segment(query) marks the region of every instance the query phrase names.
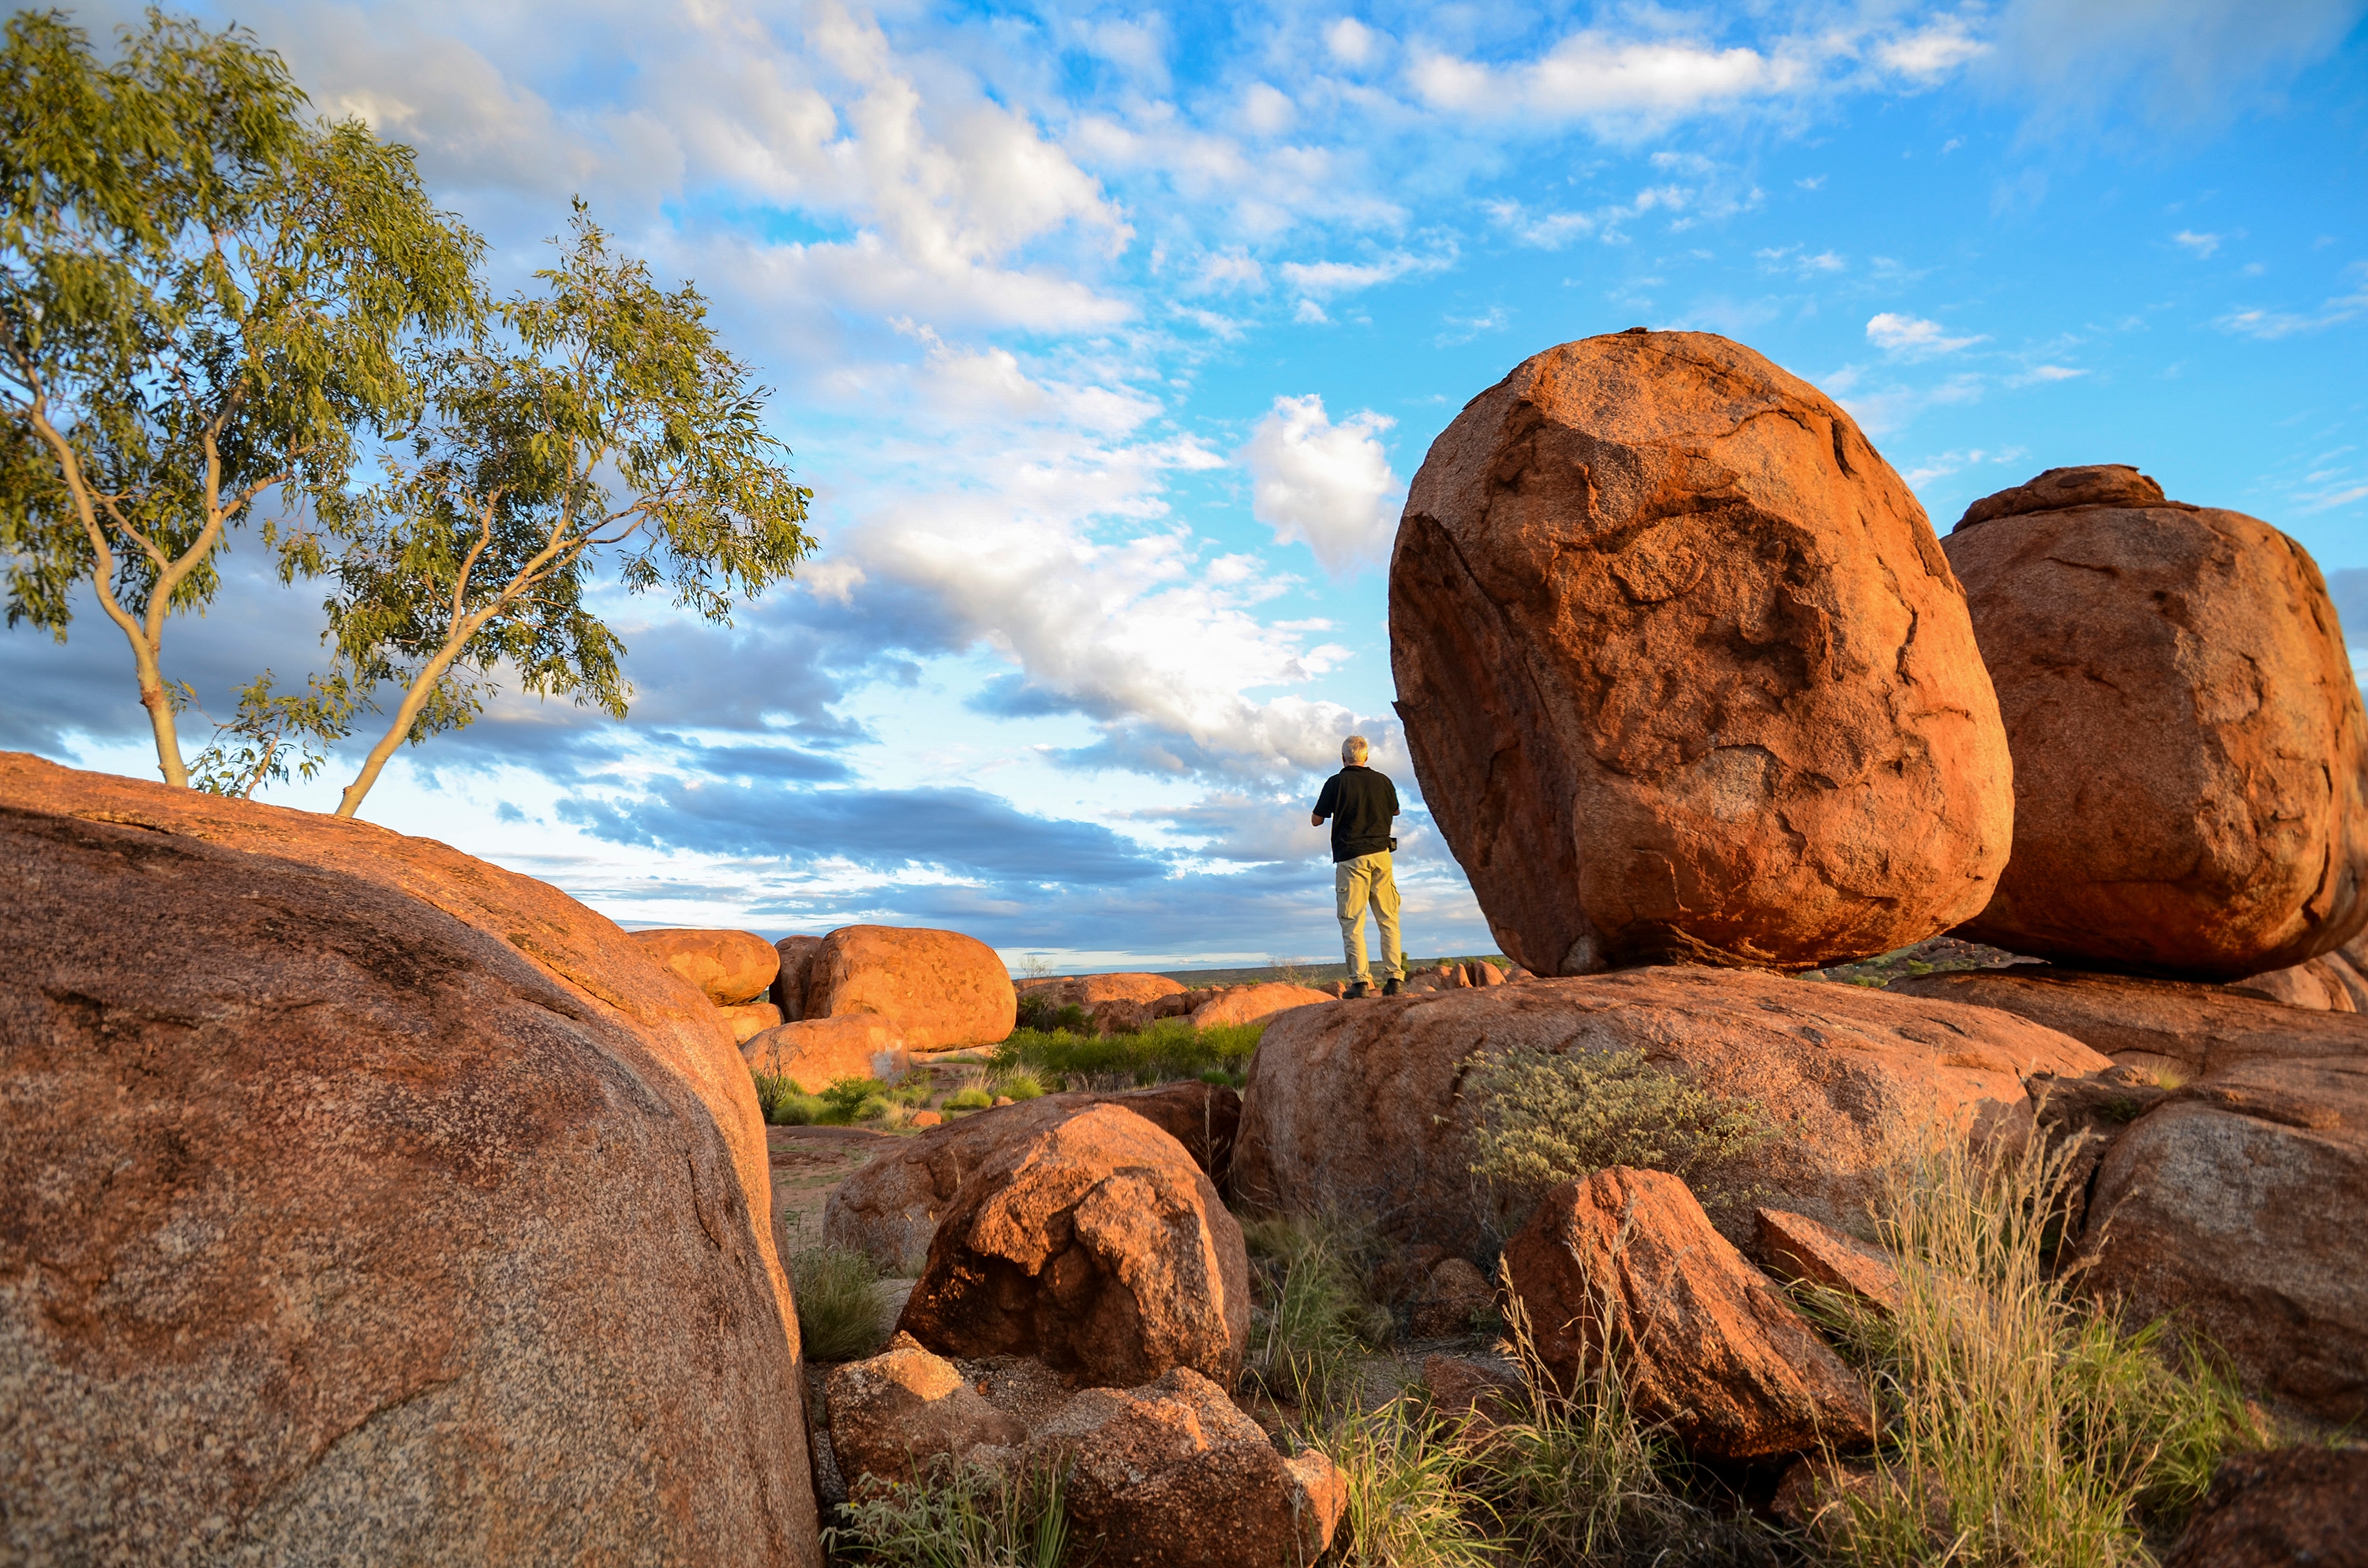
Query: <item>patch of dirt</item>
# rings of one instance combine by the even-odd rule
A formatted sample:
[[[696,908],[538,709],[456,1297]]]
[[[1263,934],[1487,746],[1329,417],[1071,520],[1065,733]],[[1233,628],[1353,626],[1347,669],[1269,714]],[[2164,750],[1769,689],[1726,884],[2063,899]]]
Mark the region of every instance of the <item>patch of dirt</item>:
[[[896,1135],[863,1128],[768,1126],[767,1139],[773,1196],[777,1246],[785,1261],[792,1253],[821,1244],[823,1211],[833,1190],[896,1140]]]

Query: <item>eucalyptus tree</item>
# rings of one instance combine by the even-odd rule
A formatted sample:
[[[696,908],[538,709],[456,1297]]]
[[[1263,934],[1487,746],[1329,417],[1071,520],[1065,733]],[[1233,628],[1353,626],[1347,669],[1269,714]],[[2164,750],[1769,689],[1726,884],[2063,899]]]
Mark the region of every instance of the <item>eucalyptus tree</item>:
[[[336,585],[326,606],[338,679],[357,692],[401,691],[391,719],[336,810],[353,816],[398,746],[470,723],[506,673],[525,690],[625,716],[632,691],[619,663],[625,647],[591,600],[606,577],[633,594],[666,587],[677,607],[727,625],[734,600],[789,576],[814,545],[803,528],[812,494],[791,478],[787,449],[761,426],[767,392],[719,342],[695,288],[662,291],[643,262],[616,255],[580,201],[558,265],[534,274],[539,288],[499,303],[472,347],[430,355],[430,409],[415,434],[385,453],[383,480],[325,514],[323,528],[291,539],[282,558],[286,576],[324,574]]]
[[[63,641],[81,584],[127,640],[165,780],[189,783],[175,720],[188,689],[166,677],[162,650],[167,618],[214,597],[225,540],[276,495],[284,509],[338,500],[366,442],[415,424],[424,406],[418,344],[478,320],[477,237],[428,200],[407,148],[379,142],[362,123],[313,120],[282,61],[237,27],[214,33],[153,10],[108,62],[58,12],[15,14],[0,48],[0,547],[7,553],[7,623],[29,622]],[[265,683],[241,702],[266,733],[262,767],[272,770],[274,725],[331,725],[344,697],[316,685],[307,697],[273,696]],[[206,774],[236,784],[242,768]]]

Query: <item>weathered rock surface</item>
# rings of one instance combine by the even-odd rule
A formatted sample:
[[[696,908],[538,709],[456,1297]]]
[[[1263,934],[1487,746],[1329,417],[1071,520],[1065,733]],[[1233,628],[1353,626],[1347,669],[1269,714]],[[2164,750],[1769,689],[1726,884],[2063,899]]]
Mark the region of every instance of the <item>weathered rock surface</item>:
[[[1413,483],[1391,565],[1390,629],[1398,704],[1422,790],[1508,956],[1544,976],[1667,960],[1804,968],[1905,947],[1980,912],[2007,858],[2013,810],[2006,739],[1959,587],[1918,502],[1837,403],[1748,348],[1710,334],[1636,332],[1593,337],[1546,350],[1472,401],[1434,444]]]
[[[316,1562],[327,1546],[359,1562],[680,1561],[819,1563],[801,1406],[795,1321],[772,1249],[762,1137],[752,1092],[714,1007],[606,920],[545,885],[381,827],[2,757],[0,778],[0,1353],[9,1437],[0,1448],[1,1554],[33,1561]]]
[[[1902,1296],[1896,1262],[1881,1248],[1802,1215],[1762,1208],[1755,1211],[1757,1256],[1781,1278],[1807,1282],[1858,1299],[1886,1318],[1897,1312]]]
[[[997,1149],[967,1176],[941,1220],[899,1326],[942,1355],[1030,1355],[1056,1369],[1075,1369],[1103,1387],[1133,1387],[1185,1366],[1230,1387],[1246,1353],[1249,1312],[1247,1261],[1240,1228],[1179,1142],[1119,1105],[1085,1107],[1021,1142]]]
[[[893,1483],[926,1475],[936,1460],[962,1460],[978,1448],[1007,1448],[1025,1443],[1028,1434],[1025,1425],[988,1402],[951,1362],[926,1350],[907,1335],[898,1334],[879,1356],[835,1368],[826,1378],[825,1393],[834,1456],[852,1493],[865,1477]]]
[[[1121,1391],[1094,1389],[1080,1393],[1034,1436],[1032,1447],[1070,1455],[1070,1518],[1080,1539],[1100,1541],[1094,1562],[1116,1568],[1267,1568],[1315,1562],[1326,1550],[1348,1504],[1346,1481],[1325,1455],[1313,1449],[1284,1459],[1257,1423],[1235,1407],[1218,1385],[1187,1367],[1177,1367],[1148,1386]]]
[[[1683,1181],[1663,1173],[1617,1167],[1552,1188],[1505,1251],[1510,1283],[1527,1312],[1542,1365],[1568,1391],[1601,1363],[1608,1337],[1629,1394],[1642,1413],[1669,1421],[1673,1435],[1696,1453],[1725,1460],[1755,1459],[1804,1450],[1823,1441],[1846,1450],[1872,1444],[1873,1415],[1869,1393],[1772,1285],[1715,1232]]]
[[[1064,1092],[972,1115],[898,1144],[854,1173],[833,1193],[825,1210],[825,1242],[865,1253],[886,1276],[918,1275],[940,1220],[969,1176],[990,1161],[1089,1105],[1116,1104],[1174,1137],[1222,1193],[1225,1187],[1241,1114],[1239,1095],[1229,1087],[1188,1081],[1133,1090]]]
[[[1739,1181],[1764,1189],[1763,1201],[1847,1229],[1874,1194],[1876,1174],[1928,1120],[1963,1137],[2028,1127],[2032,1114],[2021,1076],[2041,1070],[2078,1076],[2110,1064],[2074,1040],[1998,1012],[1746,971],[1668,968],[1392,998],[1284,1015],[1268,1028],[1249,1072],[1233,1178],[1236,1199],[1251,1208],[1308,1213],[1330,1205],[1375,1216],[1399,1244],[1431,1242],[1477,1259],[1487,1253],[1487,1221],[1469,1171],[1474,1108],[1461,1093],[1466,1062],[1477,1052],[1519,1048],[1552,1052],[1645,1051],[1648,1062],[1731,1096],[1757,1100],[1782,1135],[1736,1167]]]
[[[750,1037],[740,1044],[743,1058],[752,1069],[788,1078],[809,1093],[817,1093],[834,1082],[851,1077],[894,1080],[908,1068],[910,1059],[901,1033],[892,1022],[877,1014],[860,1013],[780,1025]]]
[[[2362,1004],[2368,1001],[2368,983],[2339,951],[2324,954],[2303,963],[2228,983],[2228,990],[2273,1001],[2285,1006],[2318,1011],[2354,1013],[2364,1010]]]
[[[1943,547],[1965,588],[2013,752],[2013,854],[1990,902],[1961,933],[2019,953],[2202,979],[2230,980],[2300,962],[2351,938],[2368,921],[2368,723],[2323,579],[2305,551],[2270,525],[2238,513],[2167,501],[2152,481],[2123,466],[2060,470],[1975,505]]]
[[[1412,1306],[1410,1330],[1416,1338],[1447,1338],[1472,1333],[1474,1313],[1494,1306],[1496,1295],[1486,1278],[1466,1258],[1450,1255],[1429,1269],[1426,1289]]]
[[[1286,1010],[1336,1000],[1325,992],[1279,982],[1231,989],[1208,1003],[1190,1015],[1196,1029],[1255,1022]]]
[[[1424,1358],[1421,1377],[1433,1410],[1447,1419],[1495,1423],[1517,1419],[1529,1403],[1528,1391],[1516,1366],[1505,1358],[1432,1354]]]
[[[2209,1491],[2165,1565],[2174,1568],[2368,1568],[2368,1451],[2360,1449],[2290,1448],[2261,1452],[2233,1453],[2223,1460]]]
[[[810,960],[803,1017],[811,1020],[869,1011],[896,1026],[910,1050],[924,1052],[996,1043],[1008,1038],[1016,1022],[1016,991],[999,959],[982,942],[956,932],[857,925],[829,932]]]
[[[779,972],[779,955],[772,944],[748,932],[714,929],[655,929],[631,932],[632,938],[671,971],[700,989],[717,1005],[727,1006],[752,1002],[768,994]]]
[[[2359,1240],[2368,1230],[2368,1051],[2314,1059],[2258,1058],[2212,1072],[2137,1118],[2104,1153],[2090,1188],[2083,1242],[2094,1260],[2083,1282],[2100,1295],[2120,1298],[2140,1319],[2171,1312],[2224,1347],[2248,1385],[2334,1422],[2368,1420],[2368,1275]]]
[[[771,1000],[781,1012],[783,1022],[802,1021],[805,1017],[805,995],[812,962],[824,939],[817,936],[797,935],[780,938],[774,945],[781,965],[771,993]]]
[[[779,1027],[783,1021],[778,1007],[767,1001],[727,1006],[720,1009],[735,1042],[741,1044],[768,1029]]]
[[[1463,965],[1467,984],[1477,987],[1502,984],[1505,981],[1505,973],[1495,965],[1486,960],[1473,960]]]
[[[2032,966],[1947,972],[1892,982],[1884,994],[1950,1001],[2006,1011],[2075,1039],[2120,1063],[2167,1072],[2182,1081],[2255,1059],[2343,1056],[2368,1051],[2368,1018],[2289,1007],[2219,986]]]

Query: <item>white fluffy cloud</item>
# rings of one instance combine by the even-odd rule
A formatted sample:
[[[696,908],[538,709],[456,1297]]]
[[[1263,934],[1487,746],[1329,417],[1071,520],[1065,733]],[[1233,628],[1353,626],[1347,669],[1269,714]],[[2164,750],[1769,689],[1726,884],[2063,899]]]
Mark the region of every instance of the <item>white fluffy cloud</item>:
[[[1379,435],[1395,422],[1369,410],[1335,424],[1318,395],[1277,397],[1269,413],[1259,421],[1241,455],[1253,481],[1253,516],[1271,528],[1280,542],[1307,544],[1327,571],[1341,574],[1382,558],[1393,535],[1403,486],[1393,471]]]
[[[1949,336],[1941,323],[1886,311],[1871,317],[1864,331],[1867,341],[1885,353],[1905,358],[1918,358],[1954,352],[1986,340],[1984,335]]]

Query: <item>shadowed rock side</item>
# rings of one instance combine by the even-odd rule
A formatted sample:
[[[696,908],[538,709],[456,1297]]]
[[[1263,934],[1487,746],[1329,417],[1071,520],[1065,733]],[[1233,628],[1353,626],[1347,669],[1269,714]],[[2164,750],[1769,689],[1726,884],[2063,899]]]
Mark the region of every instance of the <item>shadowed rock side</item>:
[[[1214,1187],[1175,1139],[1120,1106],[1089,1106],[995,1153],[966,1177],[931,1241],[927,1264],[904,1309],[898,1326],[939,1354],[960,1357],[1027,1355],[1109,1388],[1144,1383],[1175,1367],[1189,1367],[1229,1388],[1242,1366],[1249,1324],[1248,1264],[1240,1226],[1221,1203]]]
[[[1355,1002],[1284,1013],[1267,1029],[1248,1074],[1233,1179],[1236,1199],[1248,1209],[1313,1213],[1327,1206],[1373,1214],[1396,1240],[1440,1245],[1479,1259],[1488,1252],[1488,1222],[1470,1169],[1474,1111],[1462,1086],[1474,1054],[1517,1047],[1550,1052],[1644,1051],[1648,1062],[1726,1095],[1757,1100],[1782,1136],[1741,1162],[1736,1178],[1763,1189],[1760,1200],[1847,1230],[1873,1194],[1877,1171],[1928,1124],[1957,1135],[2030,1126],[2032,1113],[2021,1077],[2040,1070],[2076,1077],[2111,1064],[2078,1041],[2003,1013],[1745,971],[1669,968]],[[1748,1212],[1730,1240],[1750,1240]]]
[[[965,1180],[982,1166],[1089,1105],[1112,1103],[1144,1119],[1174,1138],[1222,1193],[1225,1188],[1240,1119],[1240,1096],[1229,1086],[1183,1081],[1136,1090],[1064,1092],[970,1115],[896,1142],[847,1179],[830,1196],[824,1215],[825,1242],[862,1252],[886,1275],[916,1276],[925,1265],[940,1217],[951,1207]]]
[[[681,1062],[686,1033],[653,1035],[554,980],[505,942],[399,891],[293,858],[309,842],[381,859],[381,877],[446,878],[492,910],[520,880],[365,826],[108,780],[10,764],[9,794],[71,800],[82,817],[0,806],[0,1558],[26,1562],[819,1562],[805,1453],[794,1321],[777,1288],[765,1208],[753,1208],[717,1116]],[[648,966],[646,1001],[680,994],[710,1017],[715,1054],[741,1074],[706,1000]],[[513,903],[524,937],[549,937],[556,903]],[[277,840],[281,856],[246,853],[191,835],[200,826],[217,839]]]
[[[2234,1453],[2223,1460],[2210,1489],[2165,1564],[2171,1568],[2368,1568],[2368,1449],[2311,1447]]]
[[[1469,404],[1434,444],[1412,486],[1391,567],[1389,619],[1399,707],[1423,793],[1506,952],[1533,973],[1569,975],[1655,960],[1800,967],[1891,951],[1978,913],[2007,858],[2012,799],[2005,737],[1958,587],[1918,501],[1836,403],[1747,348],[1706,333],[1630,333],[1586,339],[1537,355]]]
[[[2306,552],[2271,526],[2238,513],[2167,501],[2153,481],[2123,466],[2059,470],[1975,504],[1944,544],[1965,589],[2013,752],[2013,855],[1990,902],[1960,933],[2022,954],[2198,979],[2232,980],[2292,965],[2340,946],[2368,923],[2368,724],[2324,580]]]
[[[403,893],[503,941],[603,1017],[631,1028],[666,1067],[689,1083],[720,1128],[748,1206],[759,1217],[755,1244],[772,1281],[780,1310],[794,1336],[795,1316],[770,1234],[771,1186],[763,1122],[748,1072],[716,1006],[700,990],[666,970],[615,924],[546,883],[474,858],[437,841],[404,836],[374,824],[63,767],[24,754],[0,753],[0,806],[123,824],[331,870]]]

